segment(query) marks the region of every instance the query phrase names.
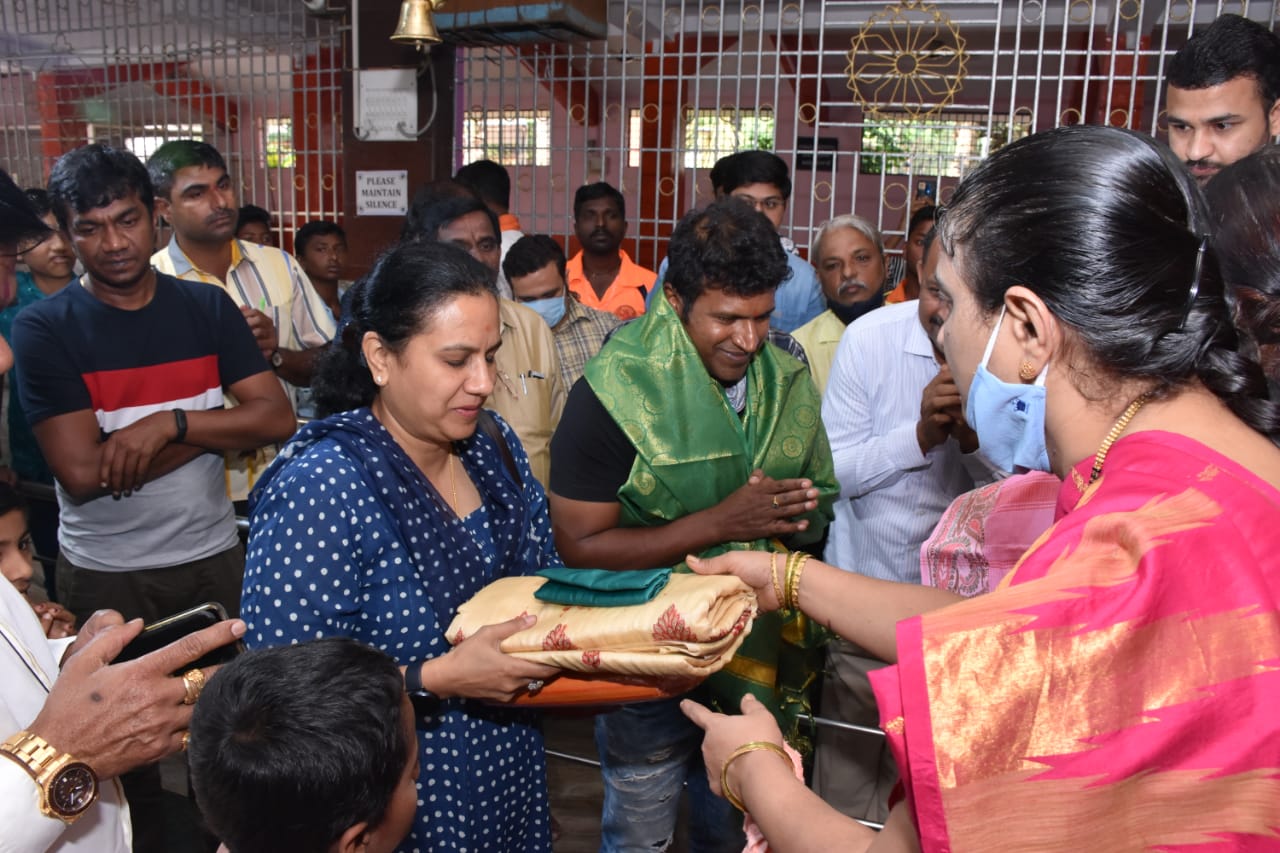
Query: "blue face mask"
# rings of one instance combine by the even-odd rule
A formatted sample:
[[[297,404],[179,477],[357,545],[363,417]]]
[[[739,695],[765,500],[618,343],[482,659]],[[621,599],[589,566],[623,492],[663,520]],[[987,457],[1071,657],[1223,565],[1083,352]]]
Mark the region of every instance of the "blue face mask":
[[[524,302],[522,304],[540,314],[550,327],[554,328],[563,318],[566,312],[566,298],[563,294],[558,296]]]
[[[1045,440],[1045,381],[1048,365],[1043,368],[1032,385],[1009,383],[998,378],[988,370],[987,366],[1004,317],[1004,308],[990,336],[969,390],[965,411],[965,419],[978,434],[981,452],[990,462],[1011,473],[1017,469],[1049,471],[1050,467]]]

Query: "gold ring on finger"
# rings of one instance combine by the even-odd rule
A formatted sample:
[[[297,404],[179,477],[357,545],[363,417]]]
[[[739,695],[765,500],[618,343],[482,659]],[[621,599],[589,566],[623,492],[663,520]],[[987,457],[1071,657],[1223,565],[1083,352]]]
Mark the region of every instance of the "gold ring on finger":
[[[776,510],[780,508],[780,504],[776,495],[772,499],[772,507]]]
[[[194,668],[184,673],[182,677],[185,694],[183,701],[183,705],[194,705],[205,686],[206,676],[200,668]]]

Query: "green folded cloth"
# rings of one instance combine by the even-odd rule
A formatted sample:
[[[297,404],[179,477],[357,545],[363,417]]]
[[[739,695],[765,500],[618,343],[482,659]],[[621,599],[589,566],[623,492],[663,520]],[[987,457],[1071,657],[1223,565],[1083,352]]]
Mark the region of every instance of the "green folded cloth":
[[[547,568],[535,574],[548,580],[534,594],[538,600],[557,604],[599,607],[615,607],[642,604],[655,598],[667,584],[672,570],[668,568],[639,571],[616,571],[597,569]]]

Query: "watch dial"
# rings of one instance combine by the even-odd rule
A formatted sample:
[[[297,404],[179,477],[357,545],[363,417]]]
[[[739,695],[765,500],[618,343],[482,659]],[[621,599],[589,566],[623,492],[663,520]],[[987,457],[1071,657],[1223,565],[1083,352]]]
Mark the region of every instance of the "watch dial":
[[[57,812],[67,815],[75,815],[85,810],[94,801],[97,791],[97,780],[88,766],[80,763],[73,763],[58,773],[50,786],[49,794],[50,804]]]

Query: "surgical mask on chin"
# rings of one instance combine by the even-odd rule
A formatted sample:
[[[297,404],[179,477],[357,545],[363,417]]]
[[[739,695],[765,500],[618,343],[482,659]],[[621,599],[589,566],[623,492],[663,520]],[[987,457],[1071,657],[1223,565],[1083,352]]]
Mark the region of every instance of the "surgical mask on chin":
[[[563,294],[558,296],[524,302],[523,305],[537,312],[547,322],[548,326],[554,328],[563,318],[566,312],[566,298]]]
[[[1045,438],[1045,381],[1048,365],[1043,368],[1032,385],[1005,382],[990,372],[987,366],[1004,317],[1004,308],[991,334],[970,386],[965,411],[966,422],[978,433],[980,451],[990,462],[1011,473],[1018,469],[1050,471]]]

